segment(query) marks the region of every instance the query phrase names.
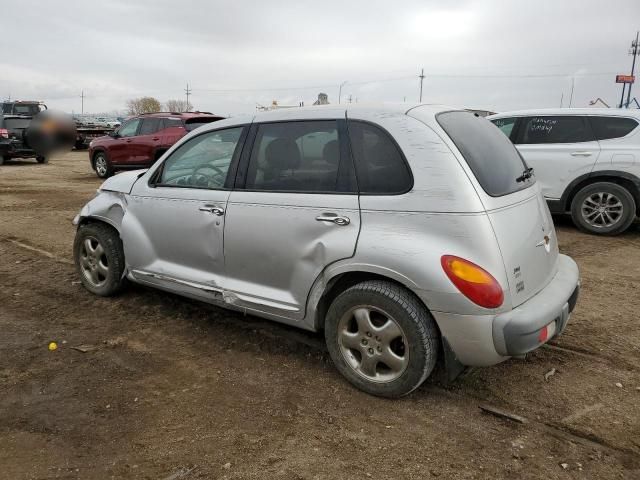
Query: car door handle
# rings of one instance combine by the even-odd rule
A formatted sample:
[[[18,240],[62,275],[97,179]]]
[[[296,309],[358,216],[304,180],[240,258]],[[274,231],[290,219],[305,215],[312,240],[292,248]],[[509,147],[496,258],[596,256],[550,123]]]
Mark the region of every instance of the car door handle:
[[[587,157],[592,155],[592,152],[586,151],[577,151],[570,154],[573,156],[583,156]]]
[[[160,140],[160,137],[152,137],[153,142],[154,141],[156,141]]]
[[[336,214],[330,213],[326,213],[316,217],[316,221],[326,222],[330,222],[340,226],[345,226],[350,224],[350,219],[345,216],[339,216]]]
[[[225,211],[223,208],[211,205],[206,205],[199,207],[200,212],[201,211],[212,213],[215,215],[220,216],[224,215]]]

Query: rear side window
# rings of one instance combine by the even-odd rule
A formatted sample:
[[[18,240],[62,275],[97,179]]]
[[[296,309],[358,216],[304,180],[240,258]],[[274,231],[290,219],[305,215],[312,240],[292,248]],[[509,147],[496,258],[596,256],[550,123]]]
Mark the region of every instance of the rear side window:
[[[497,129],[487,120],[471,113],[461,111],[442,112],[437,117],[437,121],[454,143],[465,159],[480,184],[487,194],[496,197],[506,195],[528,187],[534,182],[533,176],[527,179],[523,178],[523,173],[527,167],[519,153],[506,136]]]
[[[337,121],[325,121],[285,122],[259,125],[252,151],[247,174],[246,188],[254,190],[302,192],[338,192],[338,174],[340,159],[340,153]]]
[[[164,118],[163,120],[163,124],[162,128],[182,127],[184,126],[182,120],[178,118]]]
[[[497,127],[508,137],[510,138],[514,128],[517,118],[502,118],[496,119],[490,121]]]
[[[140,128],[139,135],[150,135],[156,132],[161,129],[162,122],[162,118],[145,118],[142,122],[142,124]]]
[[[575,143],[591,141],[595,140],[588,126],[584,117],[578,116],[535,116],[524,118],[519,133],[518,144],[537,144],[560,143]]]
[[[591,116],[589,119],[597,140],[604,140],[623,137],[629,134],[638,126],[638,122],[630,118],[597,116]]]
[[[369,123],[358,121],[349,121],[348,126],[352,152],[355,162],[357,178],[359,189],[362,194],[400,194],[405,193],[411,189],[413,185],[412,175],[406,162],[400,150],[389,134],[380,128]]]
[[[185,120],[185,127],[187,131],[191,131],[203,125],[214,122],[219,118],[211,117],[195,117],[197,118],[192,118]]]

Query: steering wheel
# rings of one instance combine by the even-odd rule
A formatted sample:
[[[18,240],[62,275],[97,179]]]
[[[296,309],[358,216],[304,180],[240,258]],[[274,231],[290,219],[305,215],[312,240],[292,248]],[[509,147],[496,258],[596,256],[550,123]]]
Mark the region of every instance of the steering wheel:
[[[203,187],[212,186],[220,187],[226,179],[226,172],[218,167],[209,164],[205,164],[196,168],[191,175],[189,182],[191,185]],[[201,170],[213,170],[212,174],[201,173]]]

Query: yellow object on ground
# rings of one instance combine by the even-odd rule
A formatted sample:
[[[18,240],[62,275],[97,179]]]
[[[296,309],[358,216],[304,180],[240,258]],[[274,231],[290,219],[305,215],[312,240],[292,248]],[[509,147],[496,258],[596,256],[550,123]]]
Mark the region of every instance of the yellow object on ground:
[[[57,349],[57,343],[55,342],[50,342],[48,346],[48,349],[51,351],[53,351]]]

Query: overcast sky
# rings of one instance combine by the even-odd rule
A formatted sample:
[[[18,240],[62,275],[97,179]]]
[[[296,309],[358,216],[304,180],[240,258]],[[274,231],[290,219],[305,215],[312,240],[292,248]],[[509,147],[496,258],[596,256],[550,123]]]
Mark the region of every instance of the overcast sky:
[[[57,109],[80,112],[80,90],[85,90],[85,113],[124,110],[127,99],[150,94],[161,101],[183,97],[187,81],[193,89],[192,102],[197,109],[228,115],[255,111],[256,104],[268,105],[275,99],[281,104],[312,103],[320,91],[328,93],[330,103],[337,103],[339,83],[347,81],[342,90],[342,101],[417,102],[419,93],[419,70],[425,68],[423,101],[502,111],[519,108],[560,106],[562,93],[567,106],[574,77],[573,106],[585,106],[598,97],[612,105],[620,100],[621,86],[614,83],[616,73],[628,73],[631,67],[630,44],[640,26],[640,0],[581,0],[333,1],[289,1],[103,0],[21,0],[1,2],[3,47],[0,56],[0,98],[40,99]]]

